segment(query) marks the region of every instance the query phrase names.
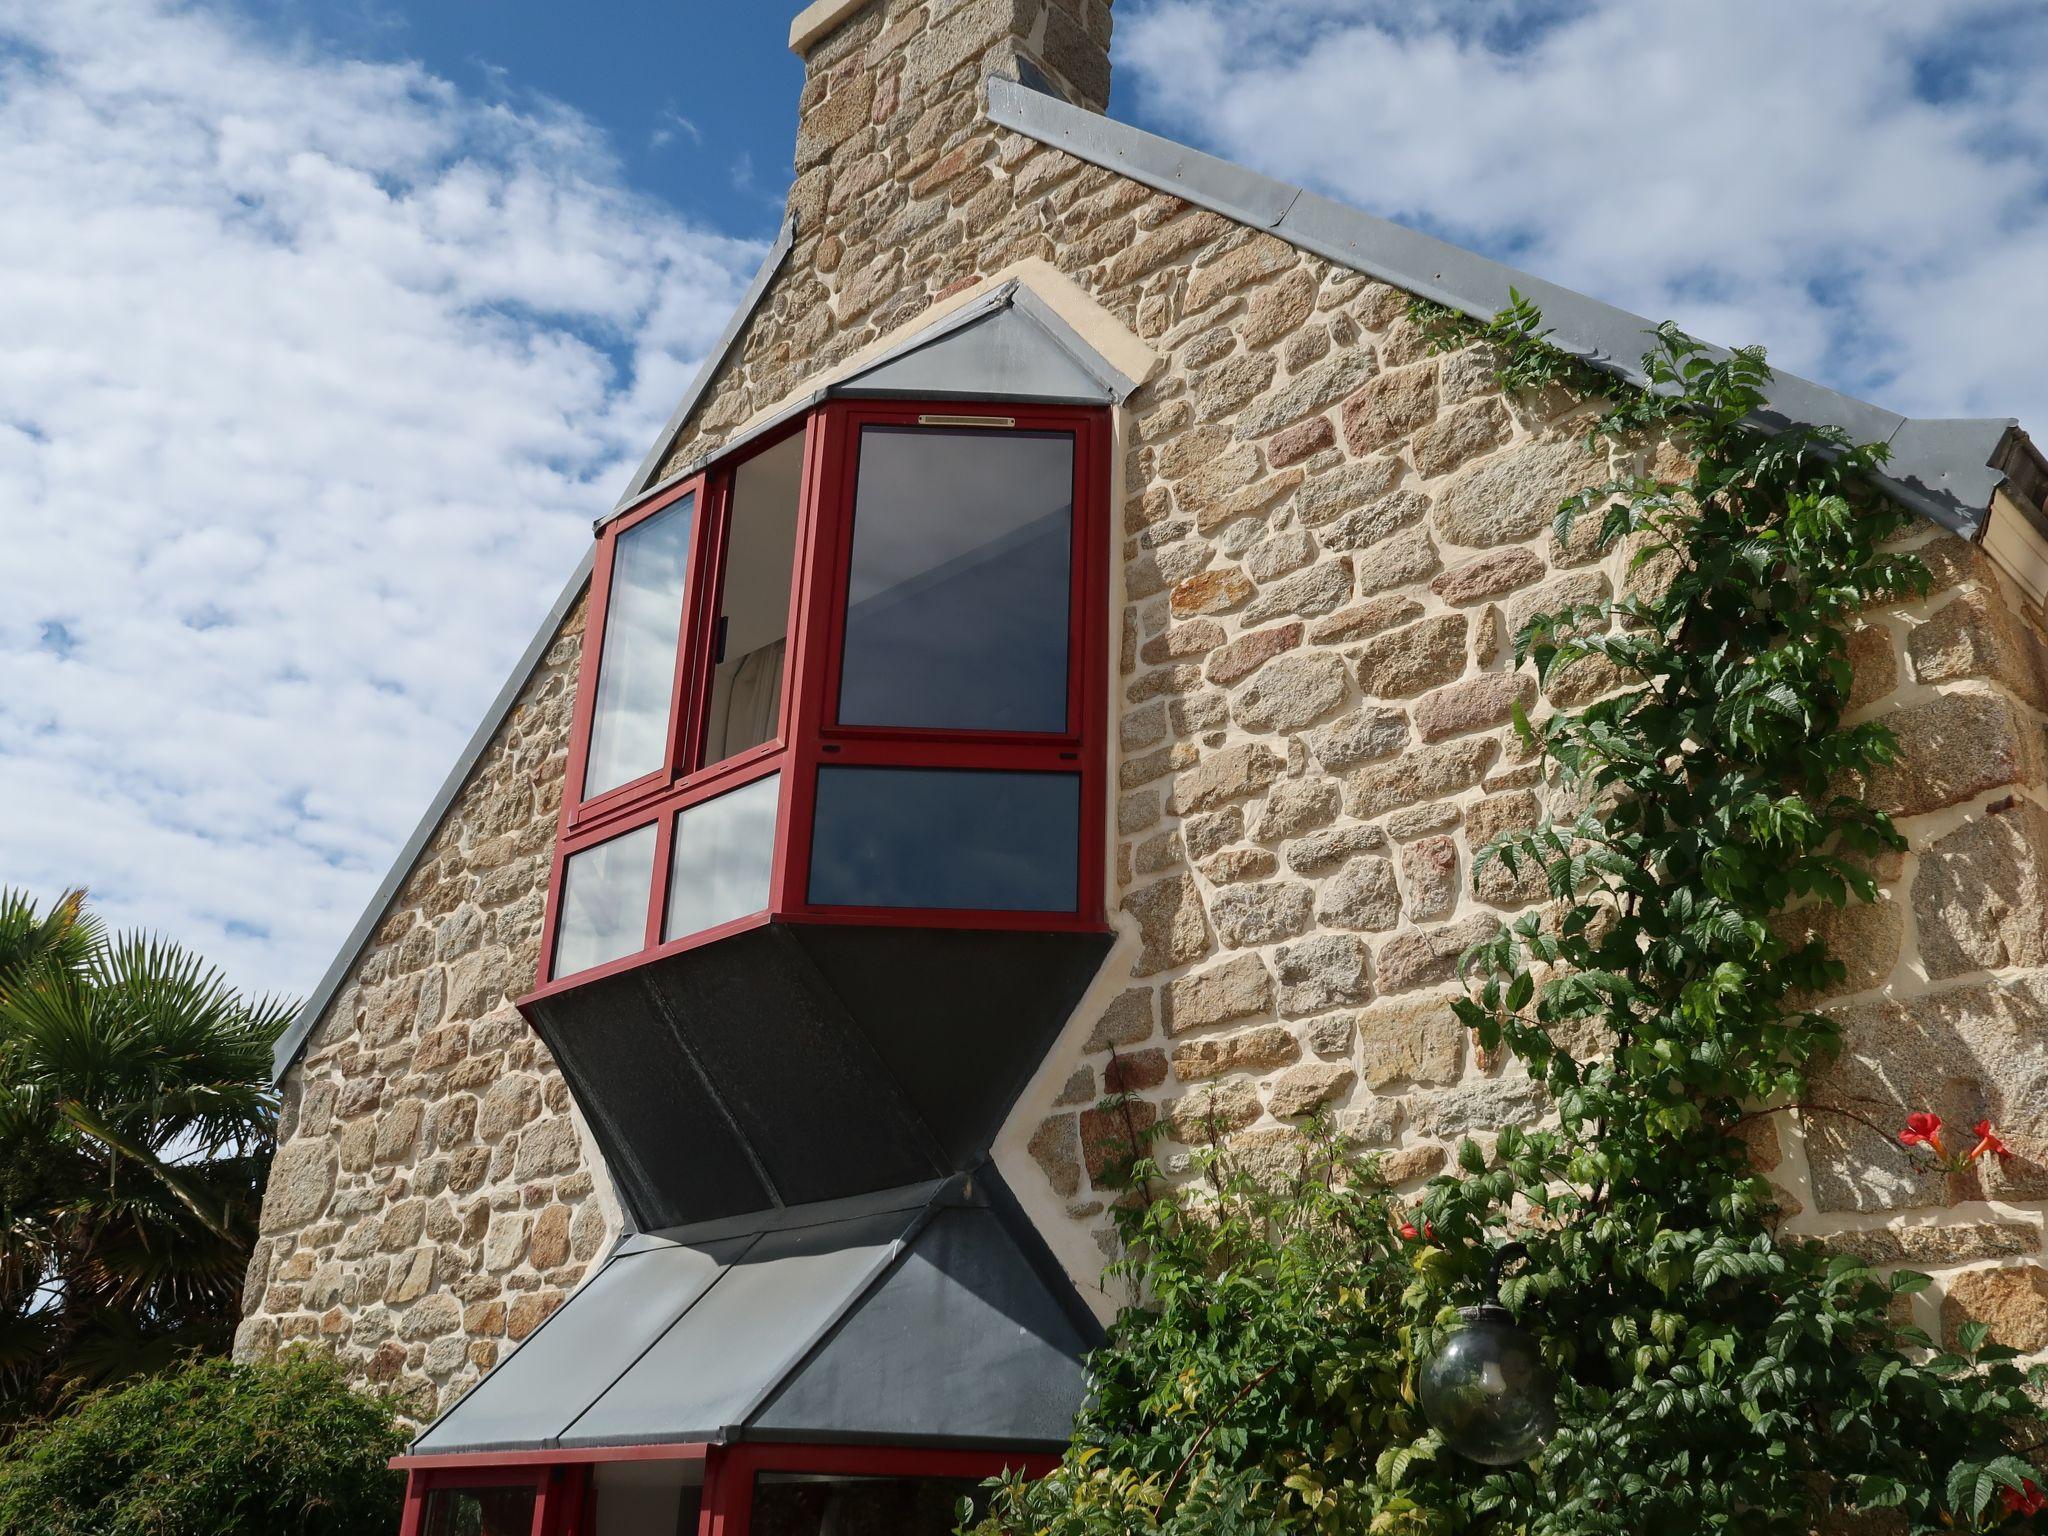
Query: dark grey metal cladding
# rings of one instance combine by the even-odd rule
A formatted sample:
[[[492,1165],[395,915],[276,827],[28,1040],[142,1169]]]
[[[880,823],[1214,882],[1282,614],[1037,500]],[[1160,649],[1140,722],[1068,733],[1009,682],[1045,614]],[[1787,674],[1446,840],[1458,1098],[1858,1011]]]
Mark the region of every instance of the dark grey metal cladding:
[[[893,1088],[861,1051],[859,1032],[829,1014],[832,1004],[791,962],[785,941],[757,929],[533,1003],[528,1015],[558,1061],[602,1151],[623,1203],[638,1229],[651,1230],[910,1183],[949,1173],[905,1112],[892,1106]]]
[[[1063,1442],[1085,1394],[1085,1356],[1102,1337],[1098,1326],[993,1171],[987,1166],[971,1175],[842,1201],[635,1236],[531,1338],[417,1440],[417,1454],[765,1439],[1054,1448]]]
[[[636,972],[588,984],[572,993],[531,1005],[527,1016],[554,1056],[602,1151],[623,1206],[636,1229],[645,1230],[757,1209],[777,1202],[764,1173],[714,1092],[649,996]]]
[[[959,1205],[935,1211],[867,1300],[843,1319],[748,1423],[749,1437],[807,1441],[858,1436],[900,1443],[955,1442],[1062,1445],[1086,1393],[1086,1354],[1097,1338],[1058,1299],[991,1209]]]
[[[787,929],[772,925],[685,953],[682,964],[658,963],[639,972],[765,1173],[777,1203],[796,1206],[937,1177],[953,1171],[839,1001],[804,964],[802,954]]]
[[[987,1154],[1007,1114],[1098,971],[1113,941],[1108,934],[1001,932],[977,930],[872,929],[832,925],[791,925],[790,934],[861,1031],[902,1093],[939,1144],[950,1171],[971,1167]]]
[[[997,124],[1271,234],[1313,253],[1479,319],[1490,318],[1509,303],[1511,288],[1541,308],[1551,342],[1634,384],[1644,382],[1641,361],[1656,327],[1645,318],[1360,210],[999,78],[988,82],[989,115]],[[1768,429],[1796,423],[1842,427],[1855,441],[1889,443],[1895,457],[1879,483],[1911,510],[1969,537],[1980,532],[2003,474],[1995,465],[2017,424],[2005,418],[1918,422],[1797,376],[1780,373],[1757,424]]]
[[[413,1448],[419,1454],[548,1447],[615,1383],[625,1366],[658,1341],[757,1239],[747,1235],[693,1248],[663,1242],[615,1253],[589,1284],[421,1436]]]
[[[640,1231],[734,1216],[772,1205],[799,1206],[946,1176],[981,1162],[1013,1103],[1090,982],[1109,946],[1109,936],[771,924],[534,1002],[527,1012],[560,1065],[613,1174],[622,1202]]]

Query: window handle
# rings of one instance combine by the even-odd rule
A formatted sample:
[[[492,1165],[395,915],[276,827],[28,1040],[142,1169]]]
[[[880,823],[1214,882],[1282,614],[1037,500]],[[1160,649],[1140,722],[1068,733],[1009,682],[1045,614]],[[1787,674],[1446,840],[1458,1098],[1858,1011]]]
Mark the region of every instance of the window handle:
[[[726,650],[729,627],[729,616],[723,614],[718,618],[714,644],[714,665],[722,664],[726,658]]]

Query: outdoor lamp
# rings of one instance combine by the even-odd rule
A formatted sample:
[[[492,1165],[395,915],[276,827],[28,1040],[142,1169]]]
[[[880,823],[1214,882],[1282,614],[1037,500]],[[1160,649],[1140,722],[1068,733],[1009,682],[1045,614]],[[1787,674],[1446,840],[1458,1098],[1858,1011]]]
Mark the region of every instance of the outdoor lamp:
[[[1499,1302],[1499,1280],[1504,1266],[1514,1258],[1528,1256],[1523,1244],[1504,1245],[1494,1257],[1486,1302],[1460,1310],[1460,1322],[1423,1368],[1419,1390],[1423,1414],[1456,1453],[1487,1466],[1504,1466],[1528,1460],[1545,1444],[1556,1429],[1555,1379],[1542,1359],[1538,1343]]]

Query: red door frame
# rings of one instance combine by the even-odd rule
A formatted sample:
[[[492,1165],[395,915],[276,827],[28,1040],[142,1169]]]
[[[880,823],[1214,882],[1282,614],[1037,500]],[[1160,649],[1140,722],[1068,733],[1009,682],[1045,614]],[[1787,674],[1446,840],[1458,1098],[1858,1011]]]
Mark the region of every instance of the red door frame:
[[[606,526],[599,538],[556,845],[549,880],[537,985],[524,1004],[777,919],[813,923],[1082,932],[1104,931],[1106,846],[1111,424],[1103,408],[1034,406],[979,402],[833,401],[731,461],[663,491]],[[860,433],[868,425],[959,428],[982,422],[1019,430],[1069,433],[1075,438],[1067,730],[1045,735],[840,726],[834,717],[847,597]],[[817,774],[823,764],[1061,773],[1078,777],[1081,803],[1076,909],[1058,912],[810,906],[806,899]],[[706,768],[690,768],[702,750],[709,702],[710,640],[720,603],[734,476],[740,464],[799,432],[805,443],[779,735],[776,739]],[[698,496],[665,770],[579,805],[570,792],[582,784],[617,537],[688,493]],[[767,909],[671,942],[662,939],[676,813],[773,773],[782,774]],[[552,980],[565,868],[575,853],[652,823],[657,831],[643,948],[603,965]]]
[[[415,1465],[409,1473],[399,1536],[422,1536],[428,1500],[436,1493],[502,1487],[531,1487],[536,1491],[535,1508],[529,1536],[591,1536],[593,1509],[588,1465],[581,1463],[524,1464],[501,1460],[488,1465]],[[394,1458],[393,1466],[407,1461],[432,1459]],[[448,1458],[449,1463],[467,1462],[469,1458]]]
[[[435,1491],[525,1485],[538,1489],[533,1536],[594,1536],[597,1501],[594,1467],[610,1461],[703,1460],[705,1465],[698,1536],[749,1536],[755,1477],[766,1471],[869,1477],[990,1478],[1012,1468],[1031,1478],[1043,1477],[1059,1466],[1058,1454],[868,1445],[813,1445],[747,1442],[730,1446],[697,1444],[613,1447],[557,1451],[393,1458],[391,1465],[409,1472],[401,1536],[422,1536],[426,1501]]]

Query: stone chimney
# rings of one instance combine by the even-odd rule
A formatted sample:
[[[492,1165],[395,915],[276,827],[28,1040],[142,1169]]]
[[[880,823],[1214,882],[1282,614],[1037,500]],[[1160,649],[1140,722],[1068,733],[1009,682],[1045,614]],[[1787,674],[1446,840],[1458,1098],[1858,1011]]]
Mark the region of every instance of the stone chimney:
[[[884,150],[895,171],[929,154],[933,159],[956,144],[981,111],[982,82],[998,75],[1046,90],[1093,111],[1106,111],[1110,84],[1111,0],[817,0],[800,13],[791,27],[791,48],[806,61],[795,161],[798,180],[790,202],[801,223],[807,180],[814,187],[825,167],[850,164]]]

